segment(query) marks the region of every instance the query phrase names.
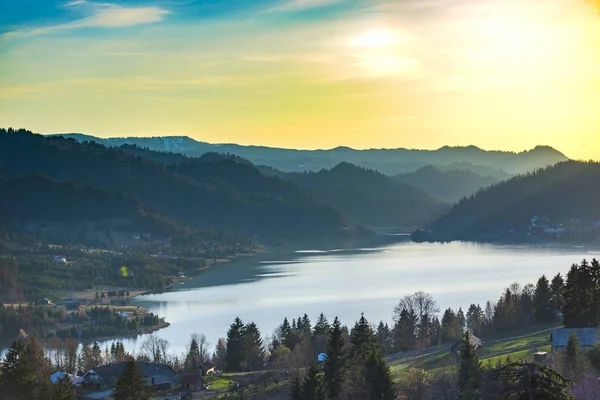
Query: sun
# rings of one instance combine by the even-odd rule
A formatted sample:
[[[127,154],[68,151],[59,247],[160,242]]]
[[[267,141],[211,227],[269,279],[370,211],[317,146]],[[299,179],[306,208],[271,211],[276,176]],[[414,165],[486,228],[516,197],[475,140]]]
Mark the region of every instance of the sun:
[[[367,31],[351,38],[349,42],[351,46],[372,48],[379,47],[387,47],[395,44],[397,40],[395,36],[391,31],[382,29],[383,30],[377,30]]]

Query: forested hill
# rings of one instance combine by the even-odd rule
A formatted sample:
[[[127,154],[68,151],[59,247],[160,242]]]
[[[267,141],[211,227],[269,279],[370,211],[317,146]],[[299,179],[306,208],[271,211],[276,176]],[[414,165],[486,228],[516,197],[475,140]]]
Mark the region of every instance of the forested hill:
[[[527,174],[515,177],[480,191],[468,198],[463,199],[435,224],[430,232],[417,231],[413,235],[414,240],[453,240],[476,239],[490,240],[508,238],[532,239],[539,238],[586,240],[593,240],[600,237],[600,183],[600,163],[568,161]]]
[[[500,180],[492,176],[482,176],[476,173],[466,169],[443,170],[434,166],[428,166],[411,173],[400,174],[393,177],[394,181],[406,183],[416,187],[445,202],[454,203],[465,197],[472,195],[480,189],[490,186],[499,182]]]
[[[447,210],[449,206],[433,199],[421,190],[406,184],[394,182],[388,177],[380,173],[348,163],[342,163],[331,169],[313,173],[285,173],[269,167],[263,166],[256,167],[246,159],[231,154],[213,153],[206,153],[200,157],[190,158],[178,153],[159,152],[130,145],[123,145],[118,149],[163,163],[170,169],[203,182],[226,183],[246,192],[260,192],[276,185],[278,192],[290,197],[311,195],[321,202],[343,213],[350,223],[372,227],[391,226],[411,229],[433,222]]]
[[[287,235],[334,235],[348,231],[345,220],[341,214],[330,207],[321,204],[312,197],[299,189],[294,190],[290,185],[275,178],[266,178],[252,165],[240,162],[232,162],[230,158],[211,158],[196,160],[187,160],[175,168],[113,148],[109,148],[93,142],[79,142],[59,137],[47,137],[22,130],[2,129],[0,133],[0,172],[8,177],[40,172],[51,179],[87,185],[103,190],[126,194],[138,199],[143,207],[182,223],[197,227],[222,229],[230,231],[276,236]],[[231,177],[240,174],[246,178],[243,182],[235,181]]]
[[[107,229],[127,230],[133,232],[146,232],[158,235],[169,236],[185,230],[180,226],[159,216],[153,214],[143,209],[135,199],[120,193],[113,193],[68,182],[59,182],[51,180],[39,174],[33,174],[0,182],[0,222],[24,224],[31,223],[40,223],[44,225],[57,223],[64,224],[74,224],[90,222],[103,222]]]
[[[432,222],[448,210],[449,206],[433,199],[424,192],[410,185],[393,181],[388,177],[375,171],[359,167],[349,163],[341,163],[333,168],[317,172],[295,173],[285,174],[286,178],[299,185],[312,193],[320,200],[343,212],[348,218],[353,223],[375,227],[388,227],[392,226],[411,227],[421,226]]]
[[[566,156],[551,147],[541,146],[524,152],[486,151],[475,146],[457,147],[445,146],[436,150],[400,149],[371,149],[359,150],[346,147],[338,147],[326,150],[301,150],[276,148],[261,146],[246,146],[234,144],[214,144],[197,141],[186,136],[154,137],[101,138],[80,134],[62,134],[80,141],[95,141],[109,146],[136,145],[158,151],[181,153],[195,158],[210,152],[234,154],[249,160],[256,165],[266,165],[285,172],[319,171],[332,168],[341,162],[349,162],[356,165],[376,170],[387,175],[393,175],[415,171],[423,166],[433,165],[441,168],[461,164],[461,169],[468,169],[477,172],[483,169],[490,170],[492,175],[498,178],[510,175],[529,172],[536,168],[543,167],[567,160]]]

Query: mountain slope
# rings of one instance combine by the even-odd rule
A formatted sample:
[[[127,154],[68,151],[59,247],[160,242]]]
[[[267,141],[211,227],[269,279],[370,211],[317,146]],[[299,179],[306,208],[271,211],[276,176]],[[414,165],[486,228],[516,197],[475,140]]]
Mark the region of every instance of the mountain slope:
[[[118,193],[113,193],[67,182],[56,182],[38,174],[34,174],[0,182],[0,221],[5,224],[39,234],[53,232],[54,243],[60,243],[70,239],[73,243],[90,244],[90,236],[97,236],[94,243],[107,242],[117,231],[130,237],[132,233],[147,233],[167,238],[187,231],[183,228],[159,216],[149,213],[143,209],[135,199]],[[78,231],[78,238],[73,237],[74,231]]]
[[[480,191],[468,198],[463,199],[435,224],[430,232],[417,232],[412,236],[416,240],[454,240],[473,239],[492,240],[510,237],[517,238],[555,236],[579,238],[597,237],[596,228],[600,228],[600,184],[600,163],[568,161],[525,175],[515,177]],[[545,222],[535,224],[537,218]]]
[[[462,198],[473,194],[480,189],[498,183],[499,180],[489,175],[485,177],[468,170],[445,170],[432,166],[428,166],[411,173],[397,175],[393,177],[394,181],[412,185],[445,202],[454,203]]]
[[[388,177],[375,171],[355,166],[349,163],[341,163],[333,168],[317,172],[297,173],[290,173],[286,175],[288,179],[314,194],[316,198],[343,212],[352,223],[375,227],[388,227],[392,226],[413,227],[432,222],[448,209],[447,205],[434,200],[421,190],[407,184],[394,182]]]
[[[187,175],[145,158],[94,143],[82,143],[60,137],[46,137],[25,131],[0,130],[0,171],[9,176],[39,172],[55,180],[69,181],[115,192],[128,194],[138,199],[144,207],[187,225],[271,236],[316,234],[331,235],[337,234],[346,228],[345,220],[339,213],[329,207],[323,205],[297,188],[294,192],[286,183],[262,176],[253,165],[237,165],[238,171],[245,168],[253,180],[245,183],[245,188],[254,187],[261,189],[244,191],[239,183],[227,182],[226,178],[219,180],[199,180],[213,173],[217,176],[232,167],[228,163],[208,162],[196,167],[204,168],[194,176],[191,170],[186,170]]]
[[[341,162],[348,162],[390,175],[411,172],[428,165],[442,167],[457,163],[477,169],[483,167],[490,168],[497,171],[499,175],[525,173],[537,168],[568,160],[563,154],[549,147],[539,146],[531,150],[518,153],[495,151],[485,151],[474,146],[460,147],[450,147],[446,146],[436,150],[390,149],[380,149],[358,150],[346,147],[339,147],[328,150],[301,150],[274,148],[259,146],[245,146],[234,144],[212,144],[201,142],[182,136],[141,138],[132,137],[126,138],[95,138],[89,135],[75,134],[62,134],[80,141],[91,140],[110,146],[120,146],[124,144],[133,144],[159,151],[179,152],[188,156],[197,157],[207,152],[230,153],[246,158],[256,165],[266,165],[287,172],[317,171],[332,168]]]

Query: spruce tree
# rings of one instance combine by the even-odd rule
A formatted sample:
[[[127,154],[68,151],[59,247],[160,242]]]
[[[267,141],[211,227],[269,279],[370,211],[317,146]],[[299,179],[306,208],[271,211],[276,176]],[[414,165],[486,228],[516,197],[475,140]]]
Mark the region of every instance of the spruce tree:
[[[346,362],[346,353],[345,342],[340,322],[337,316],[334,320],[332,328],[330,332],[326,351],[327,357],[324,363],[324,377],[330,400],[334,400],[338,399],[341,392],[344,373]]]
[[[198,343],[195,337],[192,337],[190,343],[188,353],[186,356],[184,367],[187,372],[197,371],[201,364],[200,359],[200,352]]]
[[[7,351],[4,359],[0,366],[0,398],[13,399],[18,400],[23,399],[27,389],[26,387],[29,383],[24,375],[26,368],[25,345],[20,341],[14,341]]]
[[[231,325],[227,335],[227,348],[226,367],[228,372],[238,372],[242,371],[242,364],[245,359],[244,349],[245,350],[244,340],[242,336],[242,332],[244,325],[241,319],[238,316]]]
[[[322,334],[328,334],[331,327],[326,317],[323,313],[321,313],[318,318],[316,323],[314,327],[313,334],[315,336]]]
[[[394,400],[396,397],[393,380],[389,368],[384,359],[380,349],[372,347],[366,359],[363,372],[364,380],[366,387],[365,393],[367,393],[370,400]]]
[[[559,373],[543,364],[529,363],[521,361],[517,361],[506,365],[492,372],[492,380],[500,384],[500,388],[499,393],[493,393],[494,398],[498,398],[510,400],[567,400],[572,398],[567,393],[568,389],[572,386],[572,382],[560,375]]]
[[[265,359],[265,351],[260,332],[257,326],[253,321],[244,326],[241,332],[244,346],[244,360],[247,367],[250,371],[255,371],[263,368]]]
[[[534,307],[535,319],[538,323],[542,323],[551,322],[554,318],[554,312],[552,308],[551,301],[551,295],[550,286],[548,280],[543,274],[538,280],[535,290],[534,295]]]
[[[112,395],[114,400],[148,400],[152,398],[151,391],[144,381],[139,367],[135,361],[129,360],[124,367],[121,375],[117,378]]]
[[[57,383],[53,386],[52,391],[51,400],[75,400],[76,396],[75,397],[75,392],[72,385],[72,381],[68,375],[67,375],[60,379],[59,379]]]
[[[301,389],[302,399],[309,400],[327,400],[327,389],[323,381],[323,378],[318,367],[313,363],[308,369],[303,383]]]
[[[301,380],[298,372],[296,371],[293,376],[292,378],[291,385],[290,400],[304,400],[303,398],[302,387],[302,380]]]
[[[551,297],[551,304],[554,311],[562,310],[564,303],[564,280],[561,274],[559,272],[552,280],[550,285]]]
[[[481,398],[478,390],[481,382],[481,366],[477,356],[475,348],[471,342],[470,332],[466,331],[463,337],[460,352],[460,360],[458,380],[458,391],[460,400],[473,400]]]

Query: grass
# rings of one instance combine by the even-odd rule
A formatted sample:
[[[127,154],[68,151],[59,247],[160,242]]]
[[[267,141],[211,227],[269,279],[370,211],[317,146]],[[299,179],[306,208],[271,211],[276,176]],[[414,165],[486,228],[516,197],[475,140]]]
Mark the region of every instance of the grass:
[[[204,383],[208,385],[210,390],[219,390],[228,389],[231,385],[235,383],[236,382],[226,377],[209,376],[205,376],[204,378],[203,376]]]
[[[489,363],[496,364],[499,360],[504,361],[508,356],[515,361],[519,359],[532,359],[535,352],[541,351],[550,352],[550,330],[557,325],[548,325],[544,326],[530,327],[526,329],[496,335],[483,341],[483,345],[478,349],[477,353],[480,360],[485,366]],[[389,363],[390,369],[394,372],[400,372],[409,368],[421,368],[427,370],[439,370],[457,365],[458,357],[450,352],[449,346],[442,346],[419,356],[403,357]]]

